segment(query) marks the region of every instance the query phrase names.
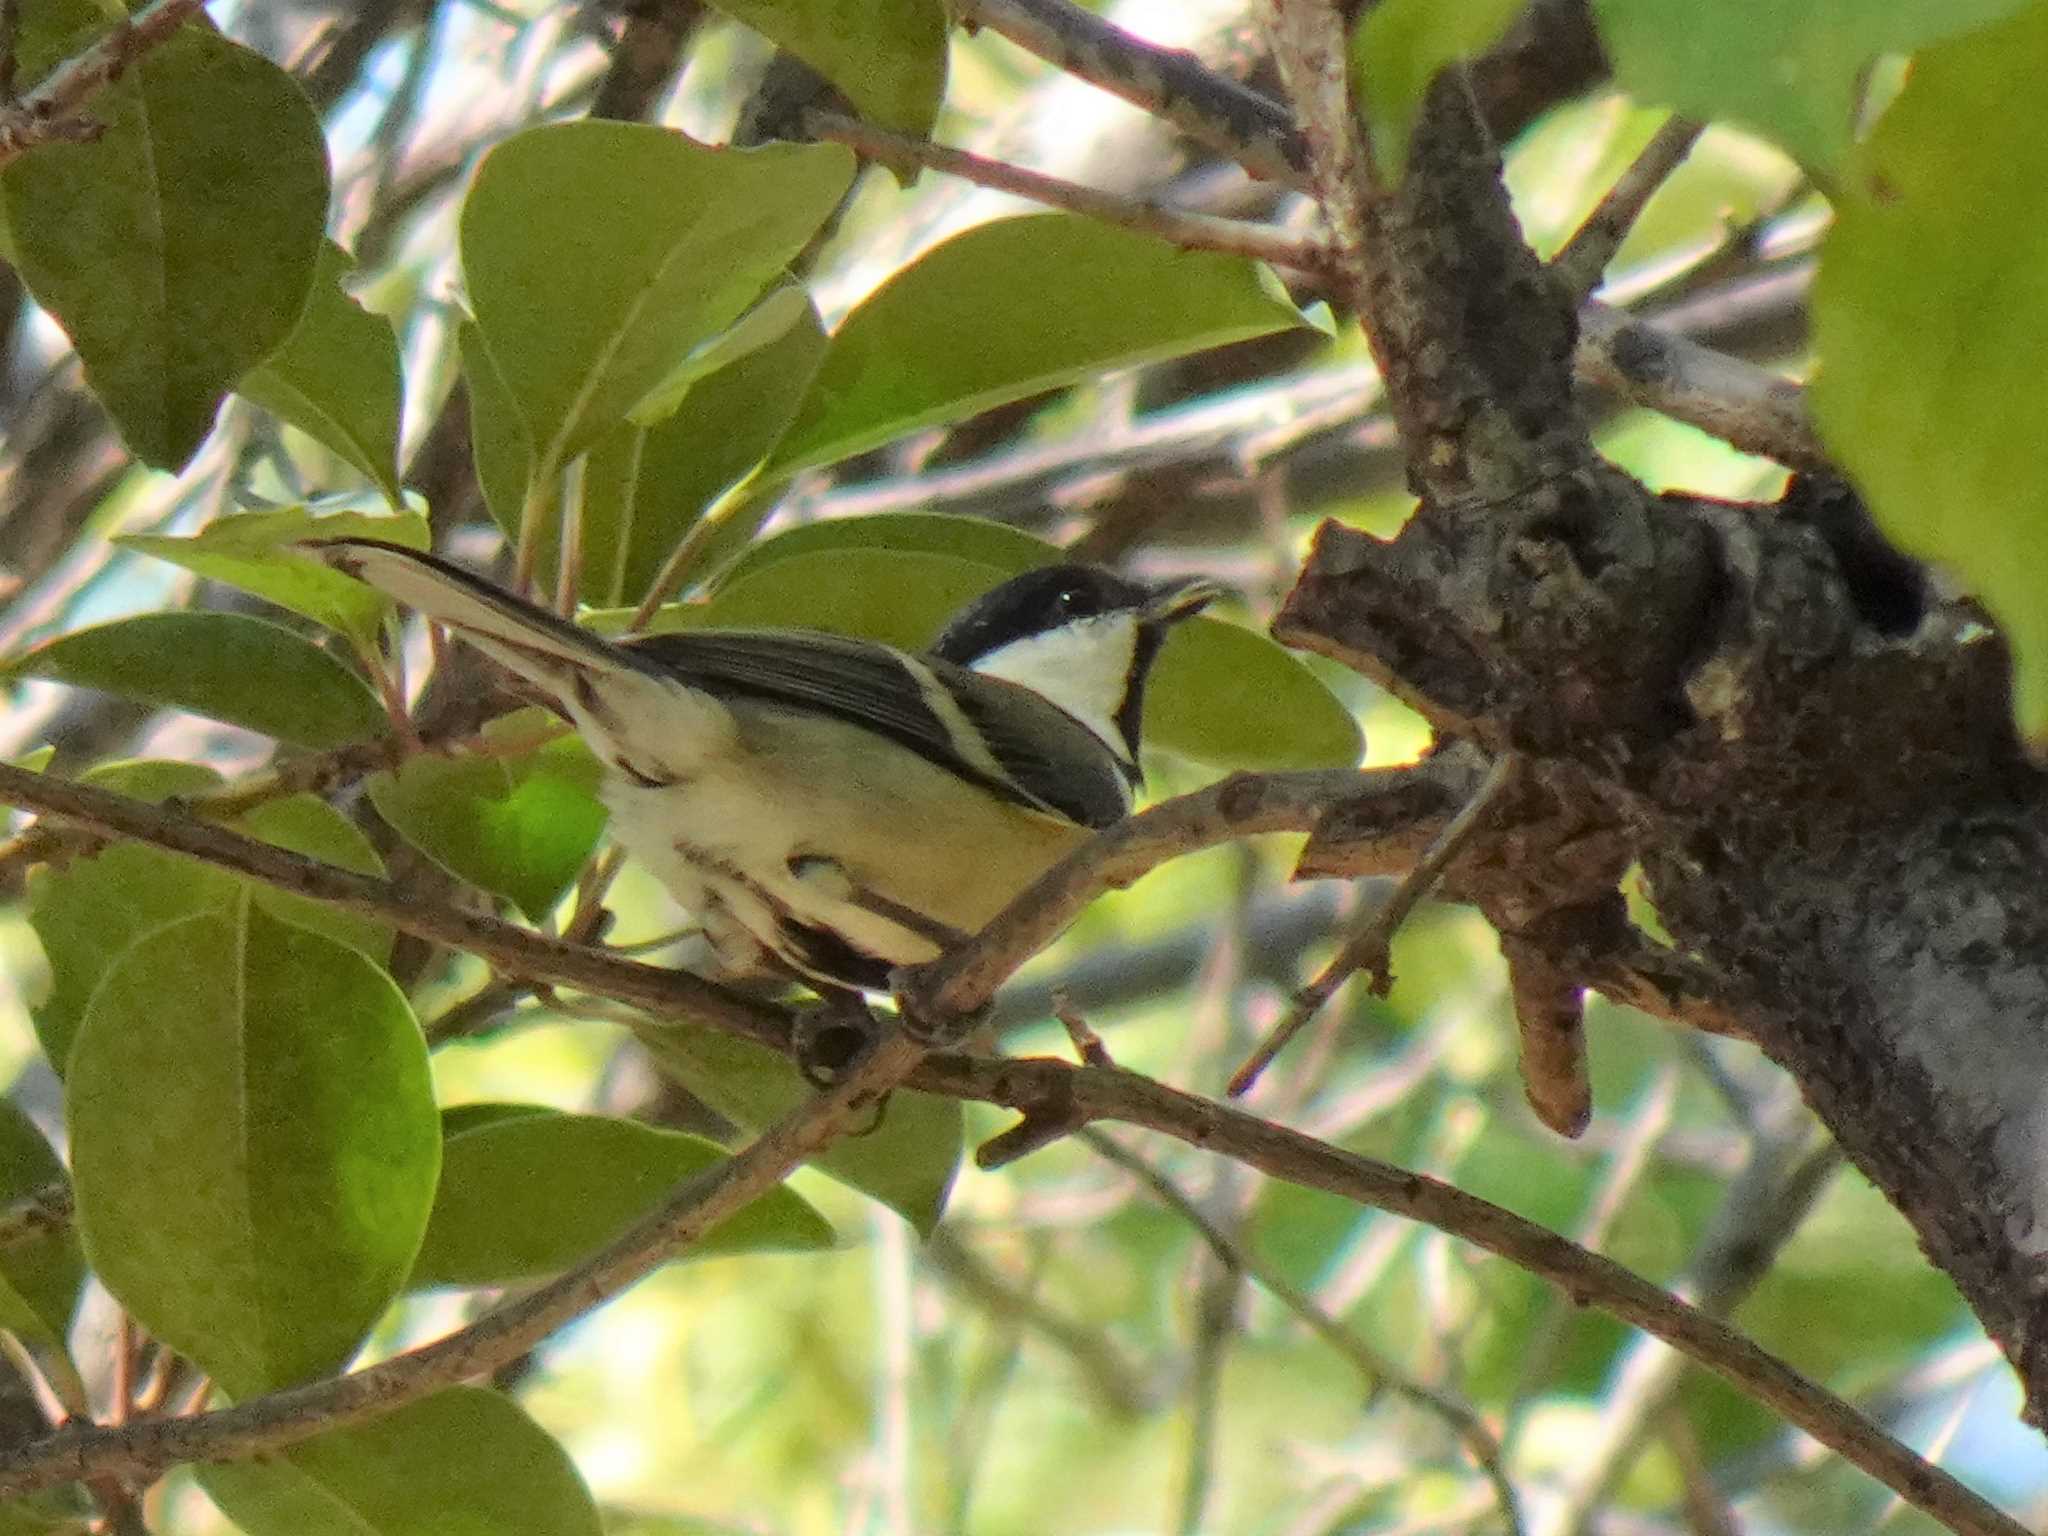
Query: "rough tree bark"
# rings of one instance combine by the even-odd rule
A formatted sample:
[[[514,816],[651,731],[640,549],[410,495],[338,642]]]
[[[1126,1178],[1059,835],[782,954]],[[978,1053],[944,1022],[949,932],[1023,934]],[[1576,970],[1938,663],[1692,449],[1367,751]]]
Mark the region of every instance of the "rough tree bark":
[[[1486,843],[1453,871],[1452,890],[1493,919],[1510,964],[1527,1050],[1575,1041],[1580,986],[1600,984],[1615,954],[1641,950],[1615,887],[1630,863],[1641,864],[1659,913],[1714,995],[1683,1001],[1743,1031],[1791,1074],[1852,1159],[1895,1202],[2021,1375],[2031,1421],[2048,1424],[2043,1118],[2048,1069],[2048,794],[2010,728],[2006,650],[1979,612],[1939,595],[1874,536],[1847,486],[1810,476],[1768,506],[1652,494],[1595,454],[1569,388],[1574,306],[1520,239],[1499,182],[1497,157],[1461,81],[1447,76],[1431,94],[1399,189],[1360,187],[1359,309],[1386,379],[1421,509],[1391,542],[1327,525],[1275,632],[1365,671],[1427,715],[1443,739],[1525,756],[1529,767]],[[1341,849],[1323,849],[1318,873],[1342,868]]]

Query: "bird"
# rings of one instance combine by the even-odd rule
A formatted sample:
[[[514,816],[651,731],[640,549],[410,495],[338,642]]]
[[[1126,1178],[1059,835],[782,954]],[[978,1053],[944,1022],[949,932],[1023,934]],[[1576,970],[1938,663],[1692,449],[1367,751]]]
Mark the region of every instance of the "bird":
[[[1060,857],[1129,814],[1142,781],[1139,754],[1144,687],[1168,632],[1221,595],[1206,579],[1146,585],[1094,564],[1056,563],[1015,575],[959,610],[923,652],[806,629],[708,629],[616,639],[600,636],[435,555],[366,537],[306,541],[309,553],[455,632],[544,695],[577,730],[606,770],[600,789],[614,840],[655,875],[699,925],[723,980],[767,976],[804,983],[821,993],[886,991],[897,969],[925,962],[984,926]]]

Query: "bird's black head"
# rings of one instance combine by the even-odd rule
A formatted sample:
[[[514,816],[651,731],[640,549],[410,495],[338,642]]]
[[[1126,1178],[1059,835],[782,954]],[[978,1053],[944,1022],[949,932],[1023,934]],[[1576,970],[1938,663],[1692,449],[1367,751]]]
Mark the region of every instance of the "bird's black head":
[[[1155,587],[1135,582],[1099,566],[1073,563],[1034,569],[1001,584],[959,611],[930,648],[931,655],[1030,687],[1087,724],[1133,771],[1136,765],[1145,680],[1171,625],[1201,610],[1219,591],[1207,582],[1182,581]]]

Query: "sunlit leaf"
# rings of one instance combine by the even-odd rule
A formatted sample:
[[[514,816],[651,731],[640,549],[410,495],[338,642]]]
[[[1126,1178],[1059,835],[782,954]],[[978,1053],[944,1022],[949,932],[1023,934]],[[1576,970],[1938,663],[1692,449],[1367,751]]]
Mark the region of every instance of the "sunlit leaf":
[[[336,747],[377,734],[386,725],[385,713],[367,684],[338,660],[282,626],[244,615],[221,612],[167,612],[141,615],[62,635],[12,660],[0,676],[36,676],[222,720],[297,745],[318,749]]]
[[[720,587],[738,582],[765,567],[792,556],[832,551],[880,549],[952,556],[1015,574],[1066,558],[1059,545],[1003,524],[968,516],[915,512],[899,512],[823,520],[790,528],[751,546],[720,575]]]
[[[203,25],[190,25],[128,66],[119,82],[95,95],[91,109],[107,130],[92,142],[51,144],[22,156],[0,175],[0,193],[17,269],[34,297],[65,326],[85,363],[87,379],[137,456],[158,467],[179,469],[210,431],[219,403],[245,373],[288,339],[307,303],[327,210],[328,178],[324,137],[318,117],[288,72]],[[28,80],[63,56],[20,60]]]
[[[930,132],[944,94],[947,74],[947,16],[942,0],[714,0],[717,8],[738,19],[804,61],[841,90],[868,119],[902,133],[922,137]]]
[[[1831,0],[1825,5],[1784,4],[1777,0],[1729,0],[1703,5],[1690,0],[1594,0],[1601,39],[1621,84],[1640,100],[1667,105],[1696,118],[1730,120],[1764,134],[1814,171],[1831,177],[1850,148],[1867,71],[1877,55],[1915,50],[1987,25],[2024,7],[2029,0]]]
[[[1927,51],[1868,145],[1851,161],[1812,303],[1823,366],[1812,390],[1817,424],[1887,532],[1903,549],[1953,570],[1997,615],[2014,650],[2016,710],[2023,729],[2038,741],[2048,734],[2048,496],[2039,464],[2040,364],[2048,346],[2048,116],[2031,82],[2048,49],[2048,8],[2036,5],[2009,23]]]
[[[344,1363],[403,1283],[425,1225],[441,1147],[424,1042],[404,998],[387,974],[355,950],[269,918],[250,902],[159,927],[126,949],[93,993],[70,1056],[66,1100],[81,1236],[95,1272],[153,1336],[196,1361],[235,1397],[315,1377]]]
[[[802,411],[768,463],[771,474],[834,462],[912,432],[1101,374],[1306,324],[1270,271],[1240,258],[1188,250],[1072,215],[1043,214],[996,221],[955,236],[922,255],[849,313],[834,333]]]
[[[616,1118],[543,1112],[502,1117],[450,1131],[445,1142],[441,1183],[408,1286],[491,1285],[545,1277],[568,1267],[616,1237],[662,1202],[680,1182],[727,1160],[721,1148],[700,1138]],[[799,1196],[779,1187],[744,1207],[678,1256],[826,1246],[832,1239],[831,1227]]]
[[[347,512],[323,513],[309,507],[297,506],[222,517],[194,536],[128,535],[115,542],[257,595],[344,634],[366,649],[374,646],[388,602],[370,588],[318,562],[295,547],[301,540],[320,538],[370,537],[424,551],[432,542],[424,513],[415,510],[389,516]]]
[[[964,1146],[960,1103],[903,1089],[891,1094],[877,1126],[863,1134],[838,1140],[812,1163],[819,1170],[895,1210],[928,1236],[942,1213]],[[720,1113],[747,1130],[760,1130],[814,1092],[789,1060],[765,1046],[678,1022],[650,1020],[638,1027],[637,1034],[661,1068]]]
[[[260,803],[234,819],[236,828],[273,844],[357,873],[378,876],[385,874],[383,862],[365,833],[338,810],[309,792]],[[274,918],[311,930],[358,949],[379,962],[388,959],[394,932],[388,923],[272,887],[251,886],[256,902]]]
[[[512,901],[536,921],[554,909],[592,853],[607,818],[594,793],[599,770],[582,743],[565,738],[515,756],[421,754],[408,759],[395,775],[381,772],[370,781],[370,795],[379,813],[411,843],[457,876]],[[507,738],[532,728],[536,716],[497,723],[496,732]]]
[[[747,150],[701,146],[677,132],[645,125],[587,120],[541,126],[515,135],[486,154],[462,211],[462,261],[478,329],[536,452],[537,473],[548,475],[621,422],[701,343],[737,319],[781,272],[836,205],[852,176],[853,156],[836,145],[773,145]]]
[[[245,891],[273,917],[307,928],[381,958],[389,952],[390,930],[385,924],[265,885],[241,880],[212,866],[137,844],[118,843],[93,856],[70,859],[38,872],[30,883],[30,917],[51,969],[51,993],[33,1013],[38,1037],[50,1062],[62,1072],[85,1005],[109,965],[137,938],[172,921],[210,911],[230,912]],[[382,864],[364,836],[337,811],[310,795],[299,795],[253,808],[230,823],[238,830],[361,873],[382,874]],[[101,765],[80,777],[82,782],[149,801],[208,793],[221,787],[220,775],[202,765],[148,760]]]
[[[598,1511],[566,1450],[507,1398],[479,1388],[456,1386],[357,1426],[324,1434],[259,1459],[205,1466],[198,1473],[201,1486],[247,1536],[602,1536]]]
[[[1403,175],[1410,130],[1429,84],[1446,65],[1487,50],[1526,7],[1525,0],[1380,0],[1358,24],[1350,44],[1351,79],[1370,131],[1372,148],[1384,176],[1393,183]]]
[[[467,388],[472,458],[484,504],[508,542],[515,545],[520,536],[524,501],[535,466],[535,446],[513,397],[475,321],[463,321],[457,335],[463,378]],[[550,580],[556,567],[560,537],[559,523],[551,523],[539,530],[536,537],[536,570]]]
[[[693,529],[716,498],[755,467],[787,428],[822,357],[826,338],[813,308],[805,309],[776,339],[693,383],[668,415],[650,428],[625,425],[591,448],[582,477],[586,599],[596,603],[635,603],[643,596],[678,543]],[[716,546],[708,550],[699,569],[712,569],[720,557]],[[750,531],[740,526],[735,534],[742,543]]]
[[[39,1340],[62,1349],[85,1275],[84,1261],[75,1232],[67,1226],[0,1247],[0,1328]],[[65,1178],[63,1164],[28,1117],[11,1098],[0,1098],[0,1205],[27,1196]]]
[[[309,435],[364,474],[395,508],[403,505],[396,467],[401,401],[401,375],[397,339],[388,319],[368,313],[341,285],[354,265],[348,254],[330,241],[323,243],[308,305],[285,344],[240,381],[237,391]]]

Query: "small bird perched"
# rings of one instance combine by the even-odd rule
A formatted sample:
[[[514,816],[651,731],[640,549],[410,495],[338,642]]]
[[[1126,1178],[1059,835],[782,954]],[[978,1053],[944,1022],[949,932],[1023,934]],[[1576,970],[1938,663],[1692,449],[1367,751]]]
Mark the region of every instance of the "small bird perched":
[[[1137,755],[1144,683],[1169,629],[1219,594],[1199,580],[1148,588],[1098,567],[1073,564],[1036,569],[1002,584],[958,613],[925,654],[809,630],[702,630],[613,641],[589,632],[440,558],[370,539],[309,542],[313,554],[450,628],[553,699],[608,770],[602,792],[615,838],[696,915],[724,970],[737,975],[778,972],[831,988],[885,989],[891,969],[932,959],[948,941],[981,928],[1062,854],[1127,814],[1142,778]]]

